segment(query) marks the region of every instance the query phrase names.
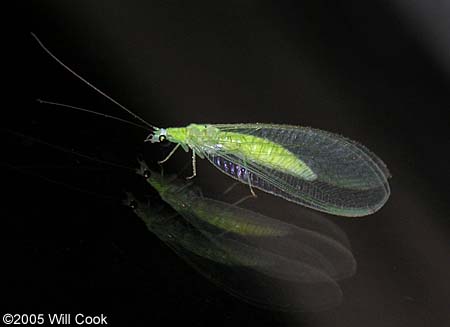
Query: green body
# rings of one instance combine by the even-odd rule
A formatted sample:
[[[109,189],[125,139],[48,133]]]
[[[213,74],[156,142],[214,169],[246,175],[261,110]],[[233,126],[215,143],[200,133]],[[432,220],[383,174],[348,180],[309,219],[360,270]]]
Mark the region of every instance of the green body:
[[[220,155],[221,153],[230,154],[241,158],[247,161],[296,176],[309,181],[315,180],[318,176],[301,160],[297,156],[280,145],[266,139],[250,135],[227,131],[222,131],[213,125],[207,125],[191,124],[186,127],[176,128],[166,128],[166,138],[171,142],[180,144],[186,151],[190,148],[203,159],[206,154],[216,154]]]
[[[259,223],[255,223],[255,218],[256,214],[252,212],[253,221],[247,220],[245,215],[246,210],[241,208],[237,211],[234,206],[225,206],[220,202],[209,199],[203,199],[203,201],[195,201],[191,203],[190,208],[200,219],[218,228],[242,235],[253,236],[277,236],[279,237],[288,234],[288,231],[281,227],[265,222],[263,217]]]

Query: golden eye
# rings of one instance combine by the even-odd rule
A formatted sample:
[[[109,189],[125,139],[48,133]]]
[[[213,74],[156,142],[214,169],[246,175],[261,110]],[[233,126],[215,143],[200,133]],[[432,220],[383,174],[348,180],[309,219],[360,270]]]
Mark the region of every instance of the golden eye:
[[[166,136],[164,135],[160,135],[159,138],[159,142],[164,142],[166,140]]]

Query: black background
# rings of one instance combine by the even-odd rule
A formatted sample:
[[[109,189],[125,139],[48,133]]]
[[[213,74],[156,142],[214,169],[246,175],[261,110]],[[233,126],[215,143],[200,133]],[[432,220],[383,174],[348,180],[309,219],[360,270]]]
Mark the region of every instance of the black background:
[[[5,83],[2,105],[2,130],[2,245],[3,286],[0,305],[2,313],[64,313],[107,314],[109,324],[165,326],[180,319],[186,324],[204,326],[268,325],[323,326],[442,326],[449,323],[450,286],[449,277],[448,169],[450,89],[450,36],[444,9],[404,7],[401,1],[343,1],[328,3],[320,1],[286,1],[276,4],[264,1],[196,1],[31,1],[11,11],[3,43]],[[55,54],[78,73],[155,126],[183,126],[193,122],[223,123],[242,122],[270,122],[310,126],[342,134],[367,146],[384,160],[393,174],[391,199],[379,213],[360,219],[328,217],[348,234],[358,266],[356,276],[340,283],[345,297],[340,307],[321,313],[281,313],[258,309],[228,295],[196,273],[152,235],[120,201],[125,190],[153,194],[133,172],[102,165],[12,133],[17,132],[104,160],[134,167],[136,155],[142,153],[150,160],[160,160],[171,148],[142,143],[148,132],[103,118],[36,103],[36,98],[72,104],[129,119],[133,118],[75,78],[43,52],[29,34],[32,30]],[[259,199],[248,204],[264,214],[291,222],[309,210],[260,193]],[[206,162],[199,162],[197,181],[207,193],[218,194],[231,182]],[[190,174],[181,170],[190,160],[190,155],[180,152],[165,166],[166,171]],[[246,194],[247,188],[239,187],[237,193]]]

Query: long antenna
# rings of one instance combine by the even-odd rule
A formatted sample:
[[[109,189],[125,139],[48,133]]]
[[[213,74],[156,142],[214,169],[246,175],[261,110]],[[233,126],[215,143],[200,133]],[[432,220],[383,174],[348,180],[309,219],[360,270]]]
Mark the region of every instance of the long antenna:
[[[118,117],[106,114],[92,110],[79,107],[67,104],[66,104],[55,102],[39,99],[35,100],[42,104],[54,105],[52,106],[67,108],[75,110],[89,113],[118,121],[137,127],[147,130],[147,127]]]
[[[33,37],[44,51],[58,63],[64,68],[90,87],[103,96],[137,119],[153,129],[158,129],[158,128],[150,124],[142,118],[121,104],[105,93],[93,85],[74,71],[53,54],[40,40],[35,34],[31,32],[32,37]]]

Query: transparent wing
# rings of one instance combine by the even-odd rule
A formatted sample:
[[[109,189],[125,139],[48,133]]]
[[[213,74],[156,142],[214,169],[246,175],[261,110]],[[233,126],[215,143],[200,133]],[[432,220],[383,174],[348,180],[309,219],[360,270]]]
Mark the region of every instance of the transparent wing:
[[[342,293],[336,282],[325,273],[312,267],[267,252],[229,238],[225,235],[210,235],[193,227],[174,211],[156,211],[148,207],[135,212],[146,222],[149,229],[168,245],[171,249],[203,275],[233,295],[253,304],[280,310],[312,311],[321,310],[337,304],[341,301]]]
[[[306,264],[310,266],[323,271],[336,280],[352,276],[356,269],[356,263],[352,254],[348,248],[334,239],[313,230],[303,228],[274,219],[240,207],[216,200],[205,198],[196,198],[182,212],[184,217],[212,240],[215,241],[219,238],[236,241],[278,256]]]
[[[232,295],[244,301],[260,307],[277,310],[290,311],[321,311],[337,305],[342,301],[342,292],[338,284],[332,279],[323,273],[316,271],[316,275],[321,276],[322,283],[303,283],[290,281],[271,277],[261,273],[254,269],[241,265],[228,265],[222,264],[216,260],[212,261],[203,256],[199,256],[192,252],[188,251],[178,243],[166,242],[167,245],[179,256],[202,275]],[[223,250],[215,244],[211,242],[209,246],[220,251]]]
[[[223,131],[250,135],[266,139],[282,146],[303,161],[318,176],[314,181],[308,181],[285,172],[266,167],[254,162],[248,157],[243,157],[236,153],[229,153],[220,150],[220,145],[207,149],[205,154],[209,161],[226,174],[247,184],[250,182],[256,188],[317,210],[337,215],[350,216],[362,216],[370,214],[382,207],[389,197],[390,191],[388,182],[389,172],[381,160],[362,145],[338,135],[316,129],[293,126],[257,124],[237,124],[233,125],[213,125]]]

